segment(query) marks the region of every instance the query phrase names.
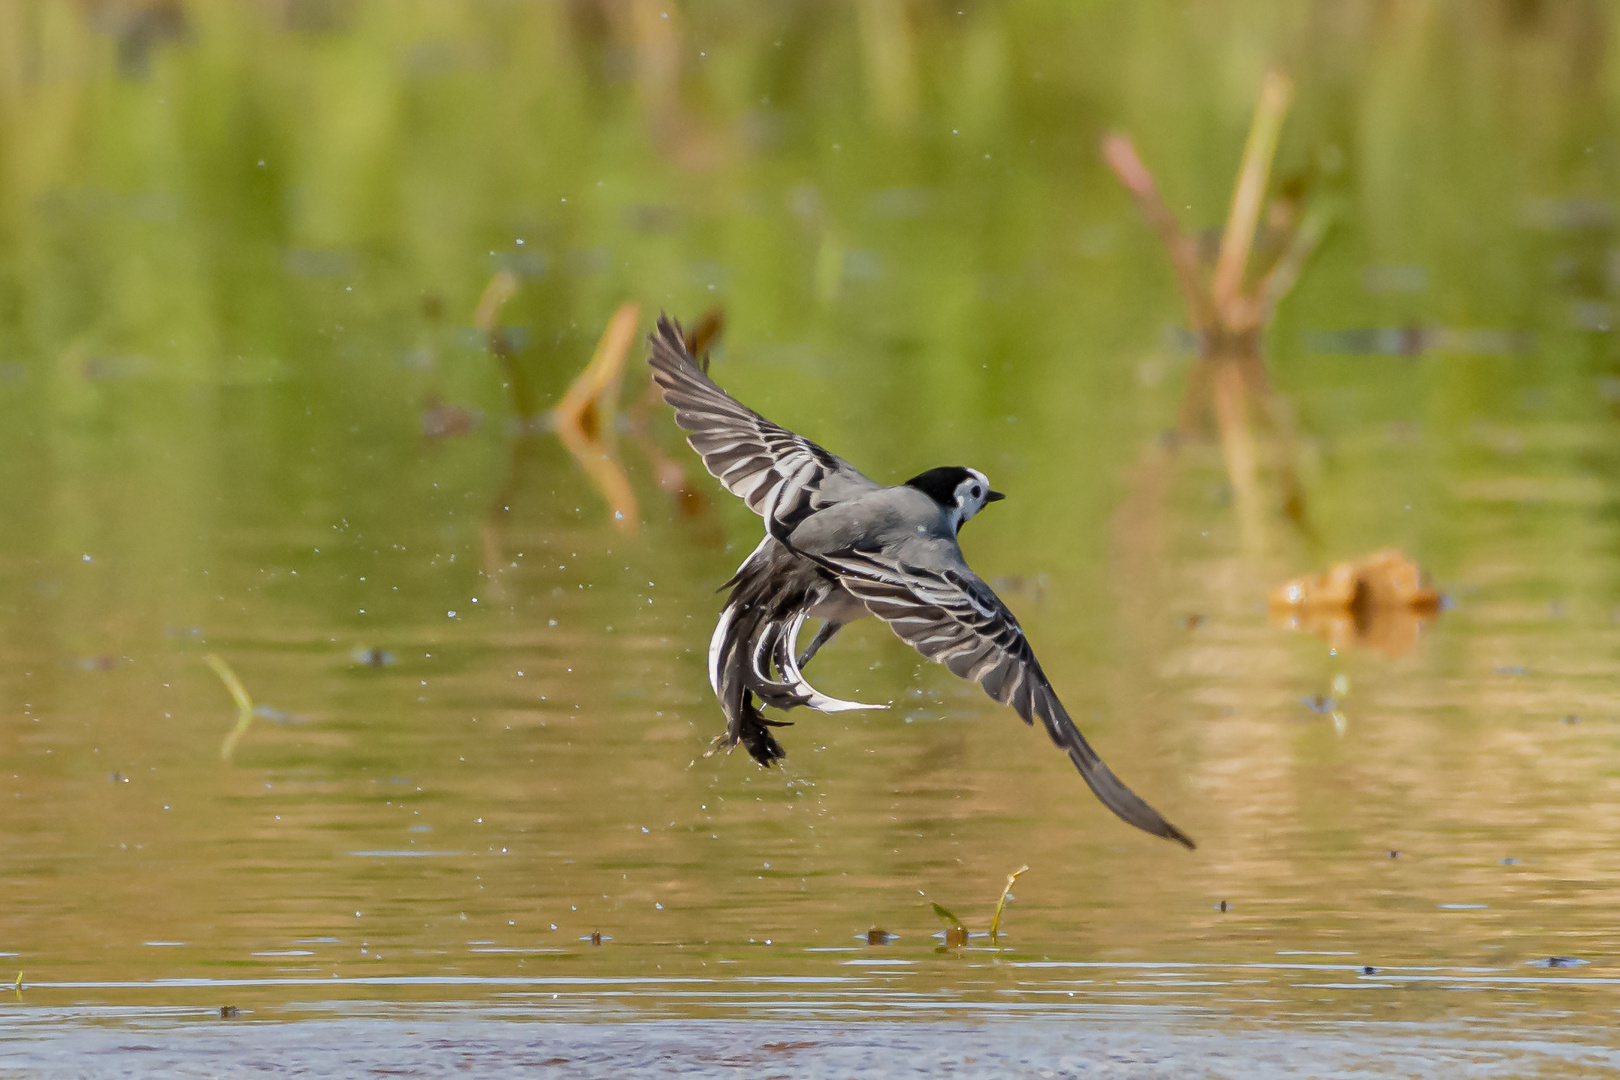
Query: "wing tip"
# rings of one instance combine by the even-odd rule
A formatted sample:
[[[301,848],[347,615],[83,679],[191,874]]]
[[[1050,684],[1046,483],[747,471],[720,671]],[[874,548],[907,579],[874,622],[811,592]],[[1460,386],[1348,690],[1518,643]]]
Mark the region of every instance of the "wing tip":
[[[648,362],[657,368],[661,359],[664,363],[681,362],[696,368],[696,363],[687,350],[684,331],[679,321],[660,311],[654,330],[647,335],[652,350]]]
[[[685,352],[685,340],[683,328],[678,320],[671,317],[664,310],[660,311],[652,337],[662,339],[676,346],[680,351]]]

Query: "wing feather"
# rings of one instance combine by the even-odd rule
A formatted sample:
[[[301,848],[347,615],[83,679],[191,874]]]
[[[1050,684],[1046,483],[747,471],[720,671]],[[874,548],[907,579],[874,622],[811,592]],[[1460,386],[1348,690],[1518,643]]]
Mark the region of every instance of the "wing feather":
[[[666,402],[674,408],[676,421],[710,473],[764,518],[770,533],[783,541],[804,518],[853,494],[874,490],[879,486],[826,449],[766,419],[729,396],[702,371],[687,352],[680,324],[662,315],[650,337],[650,367]]]
[[[1060,702],[1013,615],[988,586],[961,563],[941,568],[919,565],[872,551],[847,550],[813,557],[835,572],[846,589],[924,656],[943,663],[957,675],[979,682],[992,699],[1011,706],[1028,725],[1038,718],[1052,740],[1067,753],[1097,797],[1121,819],[1145,831],[1193,847],[1195,843],[1119,780],[1089,745]]]

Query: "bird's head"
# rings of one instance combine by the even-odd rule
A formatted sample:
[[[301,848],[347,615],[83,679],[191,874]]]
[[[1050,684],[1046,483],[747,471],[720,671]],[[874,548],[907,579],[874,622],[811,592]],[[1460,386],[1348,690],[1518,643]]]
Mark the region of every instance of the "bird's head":
[[[992,489],[985,475],[978,470],[959,466],[936,467],[906,481],[906,485],[918,489],[935,500],[953,521],[955,530],[959,531],[963,523],[979,512],[986,504],[1006,498],[1003,494]]]

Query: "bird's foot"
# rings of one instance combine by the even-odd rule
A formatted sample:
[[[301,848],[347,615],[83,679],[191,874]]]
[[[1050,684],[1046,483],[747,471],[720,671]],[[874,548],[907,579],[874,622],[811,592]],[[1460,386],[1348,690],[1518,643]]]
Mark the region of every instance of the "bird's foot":
[[[737,740],[727,733],[723,733],[712,737],[710,746],[701,756],[706,759],[711,757],[719,751],[724,748],[728,756],[737,744]]]

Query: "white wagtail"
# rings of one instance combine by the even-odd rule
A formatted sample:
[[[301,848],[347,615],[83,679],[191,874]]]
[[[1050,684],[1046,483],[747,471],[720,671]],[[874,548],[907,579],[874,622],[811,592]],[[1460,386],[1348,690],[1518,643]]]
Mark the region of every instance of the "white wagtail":
[[[753,699],[784,711],[803,704],[823,712],[889,707],[829,698],[809,685],[800,670],[844,624],[874,614],[921,654],[982,685],[991,698],[1012,706],[1027,724],[1039,717],[1053,741],[1067,753],[1100,801],[1127,823],[1193,848],[1193,842],[1114,776],[1082,736],[1051,687],[1013,614],[966,564],[956,538],[963,524],[990,502],[1002,499],[979,470],[953,466],[930,469],[898,486],[882,486],[818,445],[761,417],[725,393],[693,362],[679,324],[662,315],[650,339],[653,375],[708,471],[764,518],[766,536],[723,587],[732,589],[711,640],[708,657],[709,679],[729,723],[719,742],[729,748],[741,741],[755,760],[766,766],[786,753],[768,729],[787,722],[766,719]],[[809,616],[824,621],[803,654],[793,654],[798,633]]]

